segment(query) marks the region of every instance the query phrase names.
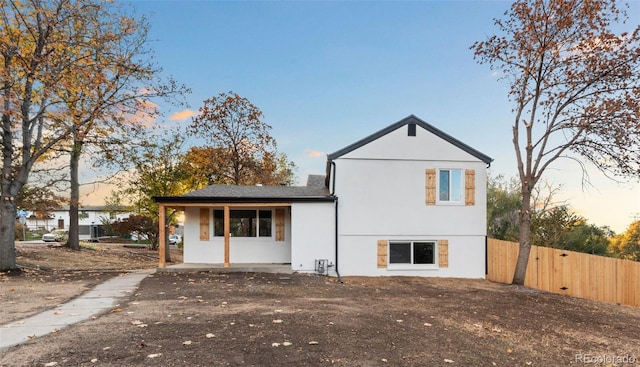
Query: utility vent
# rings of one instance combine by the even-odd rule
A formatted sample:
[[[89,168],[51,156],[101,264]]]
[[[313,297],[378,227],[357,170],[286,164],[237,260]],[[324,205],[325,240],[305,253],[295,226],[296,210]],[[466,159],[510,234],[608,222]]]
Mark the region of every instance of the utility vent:
[[[315,270],[317,274],[326,275],[328,274],[328,260],[326,259],[316,259],[315,262]]]
[[[408,124],[408,136],[416,136],[416,124]]]

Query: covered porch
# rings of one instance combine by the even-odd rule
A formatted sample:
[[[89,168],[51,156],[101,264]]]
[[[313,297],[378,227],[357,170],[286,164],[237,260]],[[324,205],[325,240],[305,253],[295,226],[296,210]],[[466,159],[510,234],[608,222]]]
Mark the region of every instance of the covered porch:
[[[183,211],[185,215],[185,225],[183,237],[184,264],[171,265],[175,269],[206,268],[211,269],[217,266],[224,268],[255,268],[255,265],[268,266],[283,266],[287,264],[290,273],[291,268],[290,214],[291,203],[281,202],[234,202],[163,203],[159,202],[159,223],[166,223],[168,209]],[[168,248],[166,238],[168,225],[164,224],[159,227],[159,268],[165,268],[167,264],[163,255]],[[266,272],[273,272],[266,268]]]
[[[287,272],[314,272],[316,259],[324,259],[329,263],[334,263],[335,246],[336,198],[329,193],[324,176],[310,176],[306,186],[270,186],[214,185],[179,196],[153,197],[159,207],[159,223],[166,223],[168,209],[182,210],[185,214],[183,239],[184,263],[180,266],[172,265],[172,269],[233,269],[240,271],[249,269],[272,272],[271,270],[284,271],[283,267],[288,266]],[[166,236],[168,227],[161,225],[159,229],[159,269],[167,267],[164,254],[167,249]]]

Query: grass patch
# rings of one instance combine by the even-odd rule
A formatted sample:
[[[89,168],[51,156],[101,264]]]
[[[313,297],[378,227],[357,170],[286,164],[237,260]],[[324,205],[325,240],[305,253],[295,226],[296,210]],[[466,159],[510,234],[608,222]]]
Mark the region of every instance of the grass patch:
[[[102,249],[102,248],[94,243],[93,243],[81,241],[80,242],[79,244],[81,248],[91,250],[97,251]]]

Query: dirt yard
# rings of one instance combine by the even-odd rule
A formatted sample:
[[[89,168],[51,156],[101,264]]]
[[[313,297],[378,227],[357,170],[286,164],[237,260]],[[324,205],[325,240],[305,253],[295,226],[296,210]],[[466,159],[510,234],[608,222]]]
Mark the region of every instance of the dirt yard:
[[[0,313],[0,325],[32,315],[37,312],[55,307],[60,304],[79,295],[101,282],[116,276],[123,271],[137,269],[157,268],[158,260],[157,252],[151,251],[144,247],[131,247],[131,245],[113,244],[94,244],[77,251],[55,245],[40,243],[18,243],[16,247],[17,263],[23,270],[19,273],[0,273],[0,302],[2,309]],[[173,261],[182,262],[182,253],[174,248],[171,253]]]
[[[102,316],[2,351],[0,361],[1,366],[126,366],[137,365],[172,366],[501,366],[640,365],[640,309],[572,298],[479,280],[404,278],[344,278],[344,285],[331,278],[309,275],[185,273],[157,273],[143,280],[139,289],[130,299]],[[71,293],[54,291],[72,284],[80,290],[116,274],[105,269],[121,270],[113,262],[101,271],[78,270],[57,271],[52,268],[37,273],[3,277],[0,290],[3,322],[16,316],[6,314],[5,304],[14,310],[28,304],[32,312],[46,306],[46,298]],[[73,255],[81,265],[81,256],[95,268],[102,258],[114,261],[109,250],[94,252],[84,250]],[[50,261],[68,250],[54,249],[41,257]],[[20,252],[24,264],[42,252]],[[40,286],[38,295],[25,297],[36,283]],[[63,302],[62,295],[53,304]],[[141,256],[138,269],[146,256]],[[147,266],[156,266],[152,260]]]

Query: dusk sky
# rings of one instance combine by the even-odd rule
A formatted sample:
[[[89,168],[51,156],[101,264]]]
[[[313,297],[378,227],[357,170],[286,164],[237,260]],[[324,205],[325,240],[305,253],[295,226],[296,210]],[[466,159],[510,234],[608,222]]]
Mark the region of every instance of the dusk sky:
[[[510,3],[495,1],[424,1],[402,2],[322,1],[302,2],[135,1],[133,6],[148,17],[152,27],[150,37],[157,62],[166,73],[192,89],[187,110],[163,106],[164,118],[158,122],[168,126],[188,123],[204,100],[222,92],[233,91],[248,99],[262,110],[281,151],[297,164],[300,184],[304,184],[308,173],[323,174],[327,155],[407,116],[413,114],[493,158],[490,172],[516,178],[517,173],[511,140],[512,106],[507,98],[507,85],[497,79],[488,66],[476,64],[469,46],[495,33],[493,18],[502,16]],[[623,232],[636,214],[640,217],[640,186],[637,181],[617,184],[594,171],[590,174],[594,187],[581,189],[581,172],[577,164],[567,161],[556,164],[544,175],[546,180],[562,187],[560,199],[566,199],[573,209],[595,225],[607,225],[617,232]],[[629,29],[640,22],[640,0],[631,4]]]

